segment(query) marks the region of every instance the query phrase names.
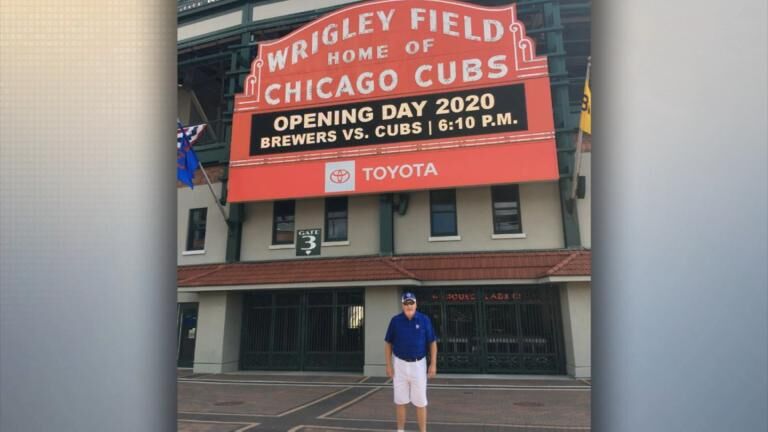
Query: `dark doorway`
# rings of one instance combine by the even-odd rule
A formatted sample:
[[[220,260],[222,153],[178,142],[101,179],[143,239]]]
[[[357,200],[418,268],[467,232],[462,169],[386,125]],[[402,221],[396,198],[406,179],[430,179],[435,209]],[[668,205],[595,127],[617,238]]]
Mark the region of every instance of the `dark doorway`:
[[[177,343],[178,348],[177,355],[177,367],[192,367],[194,363],[194,357],[196,337],[197,318],[198,310],[198,303],[180,303],[178,306],[178,317],[177,326],[178,330]]]
[[[364,359],[364,303],[362,290],[326,290],[292,291],[254,291],[245,294],[244,301],[240,368],[246,370],[275,370],[362,371]]]
[[[536,374],[565,374],[565,367],[559,294],[556,286],[544,285],[540,286],[503,286],[432,288],[416,290],[416,295],[419,300],[419,310],[430,317],[438,337],[438,370],[443,372],[470,373]]]

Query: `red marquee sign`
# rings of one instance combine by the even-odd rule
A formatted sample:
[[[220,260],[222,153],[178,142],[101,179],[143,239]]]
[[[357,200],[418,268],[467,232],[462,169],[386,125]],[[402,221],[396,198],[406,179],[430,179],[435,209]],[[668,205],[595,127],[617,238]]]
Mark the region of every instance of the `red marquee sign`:
[[[492,8],[440,0],[389,0],[361,3],[335,11],[278,40],[260,44],[258,57],[253,61],[241,94],[235,96],[228,201],[235,202],[508,183],[558,179],[547,57],[535,55],[535,46],[517,17],[515,6]]]

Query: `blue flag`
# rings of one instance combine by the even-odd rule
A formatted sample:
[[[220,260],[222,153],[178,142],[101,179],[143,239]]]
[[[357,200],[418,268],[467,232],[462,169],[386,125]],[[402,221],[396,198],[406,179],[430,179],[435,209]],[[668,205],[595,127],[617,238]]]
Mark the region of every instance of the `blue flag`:
[[[178,122],[177,143],[177,180],[187,185],[191,188],[194,189],[193,181],[195,173],[199,166],[197,157],[192,147],[193,143],[200,137],[206,125],[200,125],[184,128],[180,121]]]

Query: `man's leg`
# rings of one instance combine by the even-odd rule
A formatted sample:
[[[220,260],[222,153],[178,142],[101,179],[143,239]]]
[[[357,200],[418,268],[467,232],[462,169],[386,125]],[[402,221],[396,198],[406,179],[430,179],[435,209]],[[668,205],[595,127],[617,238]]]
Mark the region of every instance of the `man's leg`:
[[[411,384],[411,388],[410,399],[416,408],[418,425],[420,432],[426,432],[426,424],[427,418],[426,407],[428,403],[427,398],[427,377],[426,362],[424,359],[414,365],[414,378]]]
[[[407,374],[405,362],[400,360],[395,357],[393,360],[394,377],[393,378],[394,400],[396,411],[397,427],[398,431],[404,431],[406,419],[406,405],[411,402],[410,393],[410,385]]]
[[[406,419],[406,411],[407,403],[402,405],[396,405],[396,409],[397,427],[398,431],[404,431],[405,427]]]
[[[427,407],[417,407],[416,409],[418,425],[419,429],[420,432],[426,432],[427,411]]]

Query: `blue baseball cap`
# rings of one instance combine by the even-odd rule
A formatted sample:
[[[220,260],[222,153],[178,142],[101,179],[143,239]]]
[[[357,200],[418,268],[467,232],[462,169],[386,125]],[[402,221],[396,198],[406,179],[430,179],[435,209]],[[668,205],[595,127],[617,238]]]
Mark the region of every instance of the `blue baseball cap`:
[[[404,303],[407,301],[411,301],[416,302],[416,298],[414,294],[410,292],[406,292],[402,295],[401,300],[401,302]]]

